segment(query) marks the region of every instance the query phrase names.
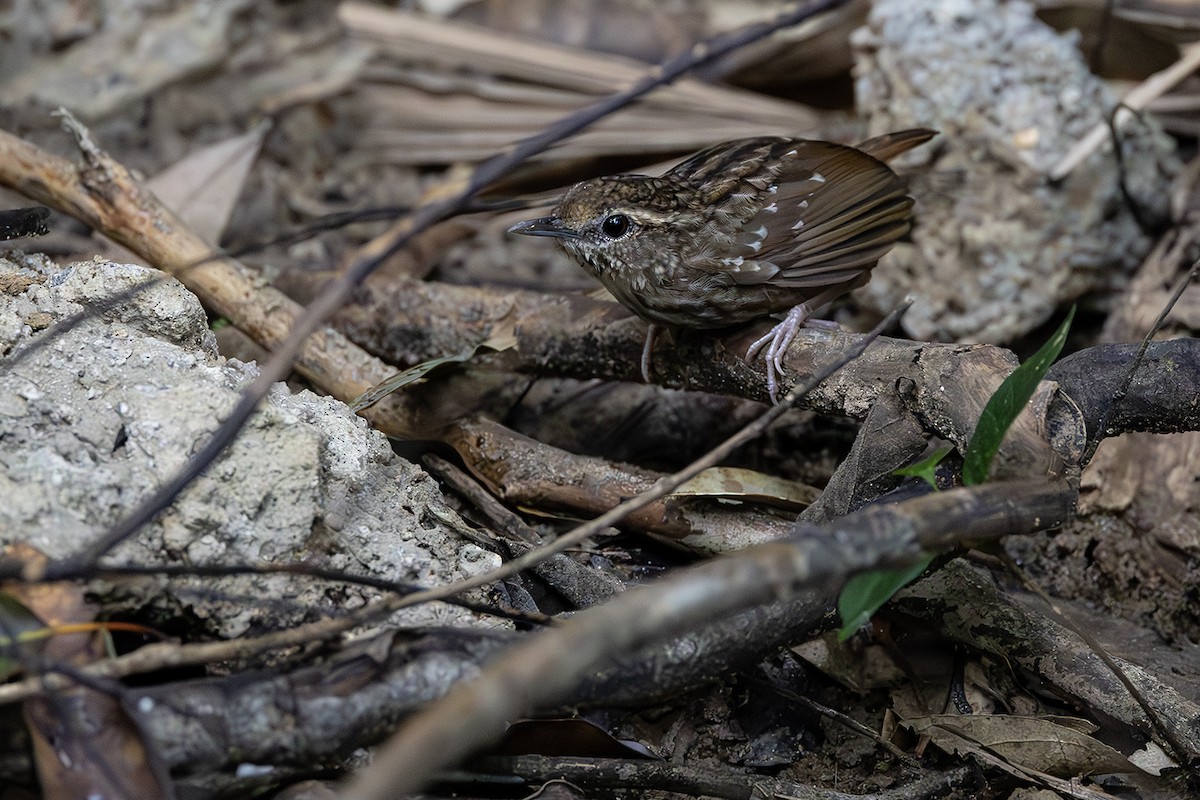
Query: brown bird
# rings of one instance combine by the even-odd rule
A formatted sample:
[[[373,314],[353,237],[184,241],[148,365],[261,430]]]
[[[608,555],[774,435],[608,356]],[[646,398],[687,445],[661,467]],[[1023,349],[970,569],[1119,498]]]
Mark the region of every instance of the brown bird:
[[[788,310],[787,318],[749,348],[747,360],[764,351],[769,394],[775,401],[783,354],[810,315],[841,295],[866,283],[875,264],[910,228],[912,203],[903,180],[883,162],[933,138],[935,130],[913,129],[873,138],[855,147],[827,142],[783,137],[758,137],[724,142],[693,155],[662,176],[620,175],[586,181],[572,186],[550,216],[521,222],[509,229],[512,233],[554,237],[630,311],[651,323],[641,361],[643,377],[649,380],[649,362],[658,326],[705,329],[723,328]]]

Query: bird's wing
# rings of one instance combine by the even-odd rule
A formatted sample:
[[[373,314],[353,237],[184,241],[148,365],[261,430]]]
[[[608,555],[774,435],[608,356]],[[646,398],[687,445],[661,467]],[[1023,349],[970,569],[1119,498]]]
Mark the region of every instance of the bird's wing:
[[[823,287],[852,281],[871,268],[910,227],[911,198],[907,197],[905,184],[886,164],[852,147],[817,141],[752,139],[748,146],[772,150],[752,169],[732,170],[728,178],[708,182],[714,194],[707,199],[728,218],[720,228],[732,232],[728,241],[718,242],[701,262],[734,283],[746,285],[767,283],[782,287]]]

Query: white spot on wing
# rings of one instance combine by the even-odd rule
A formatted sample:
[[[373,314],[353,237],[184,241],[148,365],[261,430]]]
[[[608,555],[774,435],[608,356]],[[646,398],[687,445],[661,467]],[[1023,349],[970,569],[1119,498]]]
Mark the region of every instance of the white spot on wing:
[[[815,172],[812,175],[811,180],[818,183],[825,183],[826,179],[821,173]]]
[[[778,211],[776,203],[772,202],[772,203],[766,206],[762,210],[765,212],[775,213]]]
[[[796,223],[791,226],[791,230],[798,230],[804,226],[806,222],[802,219],[798,219]]]
[[[798,202],[798,207],[801,209],[805,209],[809,207],[809,202],[806,198]]]

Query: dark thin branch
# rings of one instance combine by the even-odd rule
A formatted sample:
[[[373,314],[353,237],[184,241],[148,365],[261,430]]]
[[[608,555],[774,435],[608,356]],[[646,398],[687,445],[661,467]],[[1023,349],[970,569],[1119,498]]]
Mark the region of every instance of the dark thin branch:
[[[868,794],[852,794],[741,771],[690,767],[647,760],[605,759],[574,757],[559,758],[532,755],[503,758],[495,757],[485,759],[475,766],[481,772],[457,772],[444,775],[444,779],[487,783],[487,773],[520,776],[530,785],[537,786],[556,778],[567,780],[576,785],[603,794],[624,790],[635,795],[654,790],[739,800],[767,797],[794,797],[809,800],[921,800],[943,797],[955,789],[963,791],[977,788],[980,781],[977,771],[970,765],[956,767],[946,772],[928,772],[908,783],[889,790]]]

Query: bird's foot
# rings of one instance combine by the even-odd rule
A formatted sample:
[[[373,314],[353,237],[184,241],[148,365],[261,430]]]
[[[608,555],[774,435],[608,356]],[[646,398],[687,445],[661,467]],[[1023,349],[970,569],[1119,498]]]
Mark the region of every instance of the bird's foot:
[[[752,344],[746,354],[747,360],[753,360],[762,350],[766,368],[767,389],[773,405],[778,403],[778,377],[783,371],[782,359],[787,350],[800,328],[809,322],[815,323],[827,321],[808,319],[810,312],[806,305],[802,303],[789,311],[787,317],[764,336]],[[831,323],[835,328],[837,323]]]

